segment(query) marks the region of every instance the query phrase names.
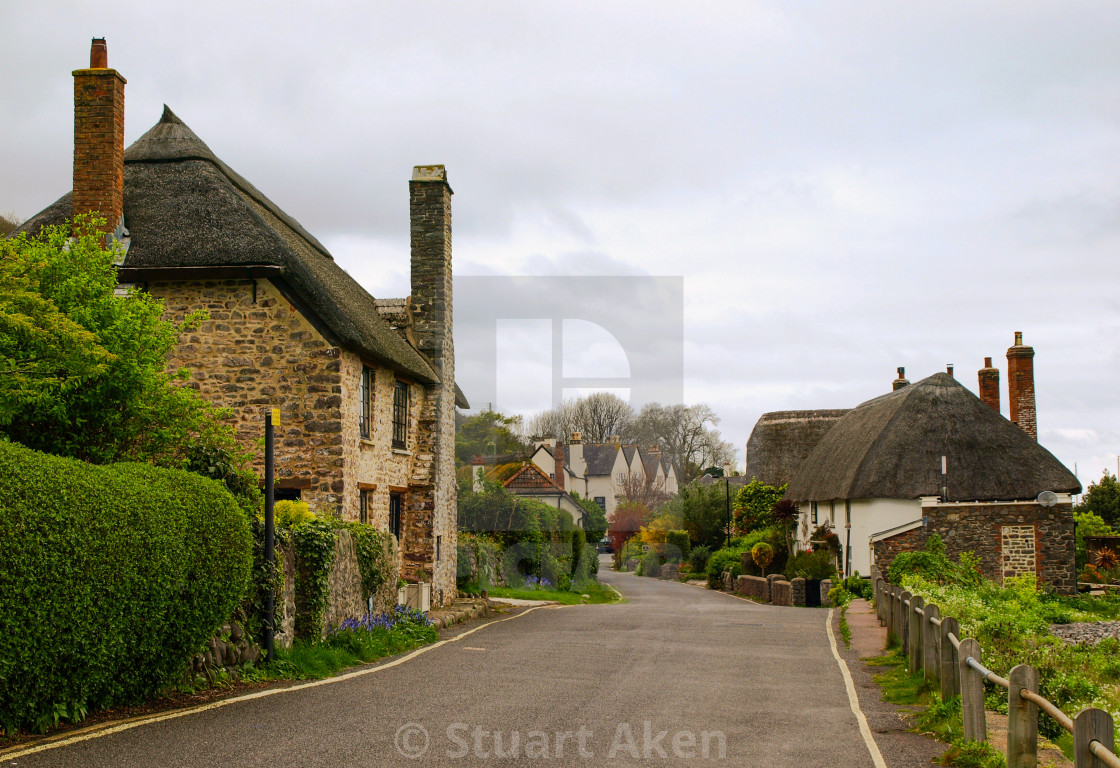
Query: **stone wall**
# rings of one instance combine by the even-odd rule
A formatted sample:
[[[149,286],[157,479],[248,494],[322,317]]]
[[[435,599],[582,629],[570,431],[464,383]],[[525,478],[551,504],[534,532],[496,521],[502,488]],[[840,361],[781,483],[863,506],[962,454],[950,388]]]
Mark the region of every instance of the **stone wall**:
[[[736,593],[748,597],[759,600],[763,602],[770,602],[770,597],[769,589],[770,583],[767,579],[760,577],[746,575],[742,575],[736,578]]]
[[[802,577],[796,577],[791,580],[791,593],[792,605],[804,607],[806,604],[806,580]]]
[[[341,409],[340,349],[329,344],[302,314],[286,300],[277,287],[265,278],[148,283],[147,290],[165,304],[165,319],[178,324],[196,310],[205,310],[210,318],[182,337],[169,356],[169,369],[189,368],[189,379],[184,383],[214,404],[229,409],[241,444],[252,447],[264,435],[264,416],[269,408],[281,408],[281,424],[276,433],[276,475],[281,485],[301,488],[302,497],[316,510],[342,514],[344,466]],[[263,454],[254,468],[263,477]]]
[[[951,558],[956,559],[963,551],[971,552],[979,557],[982,575],[999,583],[1006,577],[1033,571],[1040,583],[1063,593],[1071,593],[1076,590],[1074,550],[1074,531],[1071,503],[1060,504],[1048,509],[1034,502],[1017,502],[1008,504],[990,503],[941,504],[923,508],[927,525],[875,543],[875,564],[881,574],[888,575],[890,563],[898,552],[922,549],[929,535],[935,533],[941,537]]]
[[[792,606],[793,602],[792,583],[782,580],[774,580],[771,585],[771,601],[773,605],[788,606]]]

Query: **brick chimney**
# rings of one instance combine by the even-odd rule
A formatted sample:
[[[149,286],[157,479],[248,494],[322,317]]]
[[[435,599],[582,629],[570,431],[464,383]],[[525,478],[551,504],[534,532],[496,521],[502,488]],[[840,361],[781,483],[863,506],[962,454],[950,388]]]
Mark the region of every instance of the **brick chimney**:
[[[558,441],[554,449],[555,468],[554,481],[560,489],[565,490],[565,477],[566,473],[565,468],[566,463],[565,458],[565,449],[562,441]]]
[[[95,38],[92,42],[89,69],[74,70],[74,153],[73,176],[73,215],[96,211],[107,220],[102,230],[110,236],[123,226],[124,122],[124,88],[126,81],[117,71],[108,68],[105,38]]]
[[[1036,404],[1033,368],[1034,348],[1022,344],[1022,332],[1015,333],[1015,344],[1007,350],[1010,420],[1017,425],[1037,441]]]
[[[999,381],[1000,377],[999,370],[992,366],[992,357],[984,357],[984,367],[978,371],[979,387],[979,393],[980,399],[991,407],[998,413],[1000,412],[1000,398]]]
[[[955,378],[954,369],[954,365],[950,362],[946,367],[946,372],[951,378]]]
[[[892,390],[896,391],[909,385],[909,381],[905,377],[905,367],[897,367],[897,378],[892,383]]]

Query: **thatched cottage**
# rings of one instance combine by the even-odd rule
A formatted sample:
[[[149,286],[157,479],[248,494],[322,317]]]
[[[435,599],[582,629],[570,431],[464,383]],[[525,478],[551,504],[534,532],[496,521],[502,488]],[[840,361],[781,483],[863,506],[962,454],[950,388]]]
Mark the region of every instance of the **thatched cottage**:
[[[903,383],[890,393],[859,405],[836,421],[793,475],[786,496],[799,504],[803,516],[798,538],[803,547],[815,527],[829,521],[842,540],[844,572],[884,573],[897,552],[923,547],[930,534],[938,533],[952,555],[968,550],[979,556],[984,574],[997,580],[1024,573],[1033,573],[1043,582],[1065,591],[1075,589],[1072,495],[1081,491],[1080,482],[1024,428],[998,414],[998,377],[996,403],[982,401],[948,373],[938,373],[912,385]],[[1030,428],[1034,429],[1033,380],[1030,395]],[[1025,406],[1016,409],[1017,414],[1028,412]]]
[[[366,522],[399,537],[402,576],[432,582],[435,603],[455,596],[456,488],[454,473],[454,409],[467,404],[456,387],[452,332],[451,191],[443,166],[416,166],[409,184],[411,215],[411,296],[378,301],[351,277],[315,237],[226,164],[170,110],[126,151],[124,147],[124,78],[108,67],[104,40],[94,40],[90,68],[75,71],[74,189],[21,227],[32,232],[84,212],[98,211],[108,220],[107,233],[126,249],[118,278],[164,300],[167,318],[176,323],[195,310],[205,310],[210,318],[181,341],[168,365],[192,369],[189,386],[232,413],[240,438],[248,445],[261,438],[265,411],[279,407],[283,418],[276,442],[278,498],[303,498],[315,509]]]

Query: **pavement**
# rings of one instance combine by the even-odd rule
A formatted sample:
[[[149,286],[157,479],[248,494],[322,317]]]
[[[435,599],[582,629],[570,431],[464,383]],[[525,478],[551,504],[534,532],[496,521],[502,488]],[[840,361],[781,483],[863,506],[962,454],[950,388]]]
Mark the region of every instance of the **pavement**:
[[[876,766],[849,699],[844,674],[827,635],[828,610],[763,605],[684,584],[609,572],[604,567],[599,576],[628,598],[623,604],[527,607],[505,616],[449,627],[440,643],[340,678],[297,685],[117,731],[104,731],[33,754],[0,758],[0,766],[73,768],[215,766],[449,766],[489,764],[611,766],[715,764],[735,766],[861,768]],[[890,767],[925,765],[944,748],[919,750],[920,736],[904,733],[892,705],[884,707],[857,655],[839,643],[875,741]]]

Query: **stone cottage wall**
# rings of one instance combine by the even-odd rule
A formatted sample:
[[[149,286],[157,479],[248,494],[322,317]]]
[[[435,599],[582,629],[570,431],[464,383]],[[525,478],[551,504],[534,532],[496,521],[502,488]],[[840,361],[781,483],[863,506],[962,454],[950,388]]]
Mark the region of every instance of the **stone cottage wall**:
[[[249,447],[264,435],[264,416],[269,408],[280,408],[282,422],[276,433],[276,473],[279,483],[301,488],[301,494],[314,510],[341,513],[343,501],[343,442],[340,419],[342,396],[339,353],[267,279],[230,279],[148,283],[147,290],[165,303],[165,319],[178,324],[194,311],[206,310],[210,318],[193,331],[185,333],[169,356],[169,369],[189,368],[190,374],[186,384],[214,404],[229,409],[240,442]],[[253,469],[263,476],[263,455]]]
[[[929,535],[936,532],[944,542],[949,556],[955,560],[964,551],[977,555],[984,576],[1002,584],[1005,578],[1032,572],[1040,583],[1063,593],[1072,593],[1077,589],[1074,553],[1074,529],[1071,503],[1060,504],[1048,509],[1034,502],[1004,503],[942,504],[922,509],[928,520],[926,526],[875,543],[875,562],[881,573],[887,575],[890,563],[898,552],[923,548]]]

